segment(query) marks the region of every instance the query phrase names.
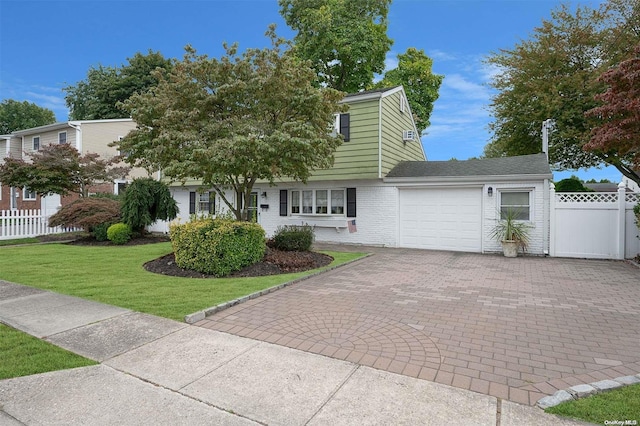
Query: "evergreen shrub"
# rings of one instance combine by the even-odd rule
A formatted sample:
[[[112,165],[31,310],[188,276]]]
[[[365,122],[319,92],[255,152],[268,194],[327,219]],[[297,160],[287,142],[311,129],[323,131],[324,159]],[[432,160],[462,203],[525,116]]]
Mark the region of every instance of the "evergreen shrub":
[[[117,245],[122,245],[127,243],[131,238],[132,232],[130,226],[124,223],[117,223],[110,226],[107,231],[108,240]]]
[[[176,264],[182,268],[194,270],[202,273],[219,277],[225,276],[244,267],[260,261],[263,257],[266,249],[265,233],[262,227],[256,223],[232,221],[220,219],[202,218],[183,224],[175,224],[170,226],[170,236],[175,256]]]
[[[286,225],[278,227],[272,239],[274,248],[285,251],[310,251],[312,245],[315,237],[313,228],[308,225],[299,226],[293,225]]]

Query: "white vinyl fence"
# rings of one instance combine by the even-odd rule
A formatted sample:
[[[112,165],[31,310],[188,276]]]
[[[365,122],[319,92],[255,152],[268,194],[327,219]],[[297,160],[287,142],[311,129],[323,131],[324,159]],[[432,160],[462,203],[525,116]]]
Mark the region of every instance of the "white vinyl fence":
[[[598,193],[583,192],[577,193],[556,193],[552,188],[550,195],[550,256],[601,259],[630,259],[640,254],[640,233],[635,223],[633,208],[640,200],[640,194],[634,193],[627,193],[624,187],[619,187],[618,192]]]
[[[49,217],[41,209],[35,210],[0,210],[0,240],[4,240],[22,238],[33,237],[41,235],[55,234],[65,232],[73,231],[76,229],[71,229],[59,227],[52,228],[48,226],[48,221]]]

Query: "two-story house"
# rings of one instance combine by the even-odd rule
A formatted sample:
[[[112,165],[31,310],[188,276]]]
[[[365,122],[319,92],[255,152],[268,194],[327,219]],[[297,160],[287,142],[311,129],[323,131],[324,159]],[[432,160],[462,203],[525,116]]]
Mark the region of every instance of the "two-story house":
[[[69,144],[75,147],[81,154],[96,153],[103,159],[108,160],[119,154],[116,148],[108,146],[123,137],[136,126],[132,119],[109,119],[107,120],[87,120],[60,122],[48,125],[17,131],[9,135],[0,136],[0,161],[7,157],[27,159],[30,154],[49,144]],[[50,213],[56,212],[57,208],[77,198],[77,196],[69,196],[61,198],[57,194],[41,198],[27,188],[12,188],[0,182],[0,210],[19,209],[43,209]],[[146,175],[142,170],[133,170],[129,175],[120,180],[99,185],[91,189],[94,192],[102,192],[115,193],[133,177]]]
[[[336,150],[334,166],[329,169],[315,171],[307,184],[281,179],[274,188],[266,183],[255,185],[251,204],[252,216],[271,236],[279,226],[308,224],[315,227],[316,241],[356,244],[478,252],[501,251],[499,243],[490,239],[490,232],[501,212],[509,208],[517,208],[533,228],[529,252],[543,255],[548,249],[549,221],[549,184],[552,176],[545,154],[506,158],[462,161],[427,161],[403,87],[398,87],[362,92],[346,96],[342,102],[350,107],[347,113],[337,115],[335,129],[343,135],[345,142]],[[177,186],[172,186],[172,193],[180,208],[179,218],[184,222],[194,213],[222,213],[226,208],[214,191],[199,194],[196,186]],[[163,224],[155,230],[167,230]]]

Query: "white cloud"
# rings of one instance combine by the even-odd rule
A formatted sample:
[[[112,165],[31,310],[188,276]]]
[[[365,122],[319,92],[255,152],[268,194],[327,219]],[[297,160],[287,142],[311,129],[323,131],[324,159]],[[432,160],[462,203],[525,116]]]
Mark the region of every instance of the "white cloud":
[[[433,62],[438,62],[453,61],[458,59],[458,57],[454,54],[449,53],[441,50],[435,49],[433,50],[429,50],[427,56],[428,56],[435,61]]]
[[[482,84],[476,83],[459,74],[450,74],[446,75],[442,85],[442,89],[448,89],[454,91],[458,96],[462,96],[467,99],[478,100],[482,100],[486,101],[490,98],[490,94],[488,88]]]

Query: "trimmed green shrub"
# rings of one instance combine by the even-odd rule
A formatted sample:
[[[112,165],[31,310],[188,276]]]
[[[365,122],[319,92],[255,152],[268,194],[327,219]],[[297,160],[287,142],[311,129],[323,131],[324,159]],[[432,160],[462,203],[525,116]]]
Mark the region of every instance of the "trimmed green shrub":
[[[310,250],[314,240],[314,231],[312,227],[308,225],[299,226],[293,225],[287,225],[278,227],[273,237],[273,246],[277,249],[287,251],[308,251]]]
[[[190,269],[206,274],[222,277],[259,261],[263,258],[266,249],[264,229],[255,223],[232,221],[219,219],[203,218],[183,224],[170,225],[170,235],[177,265],[185,269]]]
[[[110,226],[107,231],[107,236],[110,241],[117,245],[122,245],[127,243],[131,238],[131,229],[128,224],[122,223],[117,223]]]
[[[92,227],[90,231],[91,233],[97,241],[108,241],[108,236],[107,234],[108,228],[114,223],[110,222],[106,222]]]

